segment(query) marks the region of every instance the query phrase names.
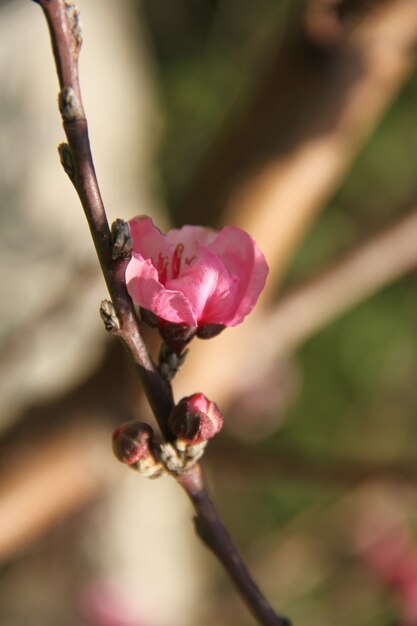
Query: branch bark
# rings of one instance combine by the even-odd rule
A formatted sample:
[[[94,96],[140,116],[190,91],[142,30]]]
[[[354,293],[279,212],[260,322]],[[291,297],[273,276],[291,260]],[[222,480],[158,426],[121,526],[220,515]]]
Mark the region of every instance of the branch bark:
[[[227,530],[219,517],[206,487],[201,467],[195,465],[191,470],[178,479],[180,483],[190,498],[197,513],[195,520],[196,531],[198,535],[205,544],[218,558],[228,572],[254,616],[260,623],[266,626],[290,626],[290,622],[286,618],[278,617],[253,580],[246,566],[235,547]]]
[[[120,257],[114,260],[110,230],[95,171],[89,142],[87,122],[82,103],[78,72],[78,59],[82,41],[77,8],[72,0],[35,0],[42,8],[48,23],[60,86],[59,105],[68,145],[60,145],[60,155],[63,166],[75,186],[85,213],[117,319],[113,319],[113,312],[109,306],[106,312],[113,333],[122,340],[138,368],[147,397],[165,439],[171,441],[172,435],[168,426],[168,418],[174,406],[172,386],[160,376],[150,356],[142,336],[133,304],[126,290],[125,279],[126,258]],[[206,489],[201,468],[196,464],[191,470],[176,478],[185,490],[197,512],[197,529],[207,546],[213,551],[230,575],[254,616],[265,626],[289,626],[288,620],[277,615],[256,586],[235,547],[226,529],[219,518]]]
[[[173,407],[173,398],[170,386],[160,378],[143,340],[134,308],[126,289],[124,277],[127,260],[122,258],[113,260],[112,255],[110,230],[95,171],[89,140],[87,122],[82,103],[78,69],[78,59],[82,41],[77,8],[72,2],[49,0],[35,0],[43,9],[49,28],[60,87],[59,104],[65,133],[68,141],[69,153],[64,149],[60,152],[63,165],[72,181],[82,204],[105,280],[120,326],[116,333],[126,346],[138,369],[145,391],[162,433],[169,438],[167,419]],[[70,158],[65,160],[65,154]]]

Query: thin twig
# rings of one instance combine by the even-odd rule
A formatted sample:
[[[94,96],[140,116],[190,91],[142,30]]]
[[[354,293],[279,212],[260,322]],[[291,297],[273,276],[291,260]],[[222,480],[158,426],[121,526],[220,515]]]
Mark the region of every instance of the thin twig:
[[[145,345],[132,302],[127,292],[124,277],[127,258],[112,259],[111,250],[111,234],[95,171],[89,140],[87,123],[82,103],[78,71],[78,60],[81,43],[81,36],[77,12],[73,3],[67,0],[36,0],[42,8],[48,22],[60,85],[59,104],[66,136],[68,141],[69,152],[64,144],[61,148],[60,153],[64,168],[71,179],[78,194],[84,210],[103,273],[119,323],[119,328],[114,330],[126,346],[139,370],[140,376],[153,411],[164,436],[169,438],[170,434],[167,425],[167,419],[173,407],[172,388],[161,379]]]
[[[208,548],[212,550],[229,573],[254,616],[262,624],[266,626],[290,626],[290,622],[285,618],[277,616],[253,580],[246,566],[235,547],[227,530],[219,517],[206,487],[203,474],[200,466],[195,465],[191,470],[178,479],[190,498],[197,513],[195,521],[196,529],[198,535]]]
[[[150,356],[141,334],[133,305],[126,289],[125,278],[126,258],[113,259],[110,231],[95,172],[89,141],[87,123],[82,104],[78,73],[78,58],[81,45],[81,35],[77,10],[72,0],[34,0],[42,7],[48,23],[60,86],[59,104],[68,145],[60,145],[60,155],[63,166],[73,183],[81,201],[111,298],[115,316],[110,303],[103,303],[102,312],[111,331],[123,341],[139,370],[146,394],[164,437],[169,441],[172,436],[168,427],[168,417],[174,405],[171,383],[161,378]],[[260,623],[266,626],[288,626],[288,620],[277,616],[254,582],[236,549],[226,529],[219,518],[206,489],[201,468],[197,465],[188,472],[177,478],[191,500],[197,512],[197,532],[219,559],[232,578],[249,607]]]

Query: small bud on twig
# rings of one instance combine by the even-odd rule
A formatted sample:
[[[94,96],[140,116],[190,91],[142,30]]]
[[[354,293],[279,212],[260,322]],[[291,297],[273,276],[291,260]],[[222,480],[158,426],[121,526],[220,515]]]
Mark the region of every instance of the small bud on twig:
[[[132,246],[132,241],[130,235],[129,225],[123,220],[118,218],[113,223],[111,229],[111,240],[112,248],[111,252],[113,260],[121,258],[128,258],[131,256]]]
[[[72,0],[65,0],[65,5],[68,19],[70,27],[77,49],[81,48],[82,42],[82,30],[80,20],[80,13],[74,1]]]
[[[113,450],[116,457],[119,461],[128,465],[146,477],[153,478],[160,476],[163,471],[161,464],[156,459],[153,450],[153,430],[148,424],[141,422],[132,422],[121,425],[113,434]]]
[[[103,300],[101,303],[99,311],[100,311],[100,315],[104,323],[106,331],[114,333],[120,330],[120,323],[115,311],[113,304],[108,300]]]
[[[75,91],[70,87],[65,87],[60,91],[58,99],[59,109],[63,118],[64,122],[74,121],[78,119],[82,119],[84,115],[81,103],[77,97]]]
[[[162,378],[168,381],[172,380],[183,364],[190,350],[185,350],[182,354],[178,354],[175,352],[171,352],[167,345],[163,342],[160,349],[159,358],[159,365],[158,370]]]
[[[72,182],[74,182],[75,176],[75,171],[74,164],[70,148],[67,143],[64,142],[58,145],[58,151],[60,159],[61,164],[64,170]]]

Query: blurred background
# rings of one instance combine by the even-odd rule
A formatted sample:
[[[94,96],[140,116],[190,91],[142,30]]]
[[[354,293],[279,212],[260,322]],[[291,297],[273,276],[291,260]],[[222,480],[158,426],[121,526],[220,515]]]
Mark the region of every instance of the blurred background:
[[[416,75],[417,1],[407,0],[80,0],[84,38],[80,64],[82,89],[99,180],[110,220],[148,213],[162,229],[185,223],[235,224],[249,231],[266,255],[272,271],[262,300],[245,323],[207,342],[194,340],[189,358],[174,384],[176,398],[199,390],[218,403],[226,416],[224,430],[209,446],[203,462],[220,512],[258,581],[275,606],[298,626],[415,626],[417,622],[417,495],[415,491],[417,419],[417,170]],[[131,419],[151,419],[137,379],[118,342],[106,336],[98,316],[99,301],[107,296],[81,209],[57,158],[56,147],[63,139],[56,103],[57,83],[46,25],[38,5],[25,0],[0,1],[0,258],[2,270],[0,321],[0,623],[9,626],[248,626],[254,623],[222,570],[193,534],[191,506],[170,478],[148,481],[118,464],[111,454],[110,435],[116,424]]]

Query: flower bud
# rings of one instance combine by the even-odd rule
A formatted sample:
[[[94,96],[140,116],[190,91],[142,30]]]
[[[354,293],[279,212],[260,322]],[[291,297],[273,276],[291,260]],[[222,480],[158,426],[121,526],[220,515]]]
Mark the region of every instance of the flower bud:
[[[113,432],[113,451],[117,459],[122,462],[137,470],[142,474],[148,477],[155,477],[160,474],[162,470],[153,453],[153,430],[148,424],[141,422],[131,422],[122,425]]]
[[[183,398],[176,406],[172,412],[168,421],[171,429],[181,447],[192,446],[206,442],[213,437],[216,433],[220,431],[223,423],[223,417],[215,403],[211,402],[201,393],[196,393],[191,396]]]

